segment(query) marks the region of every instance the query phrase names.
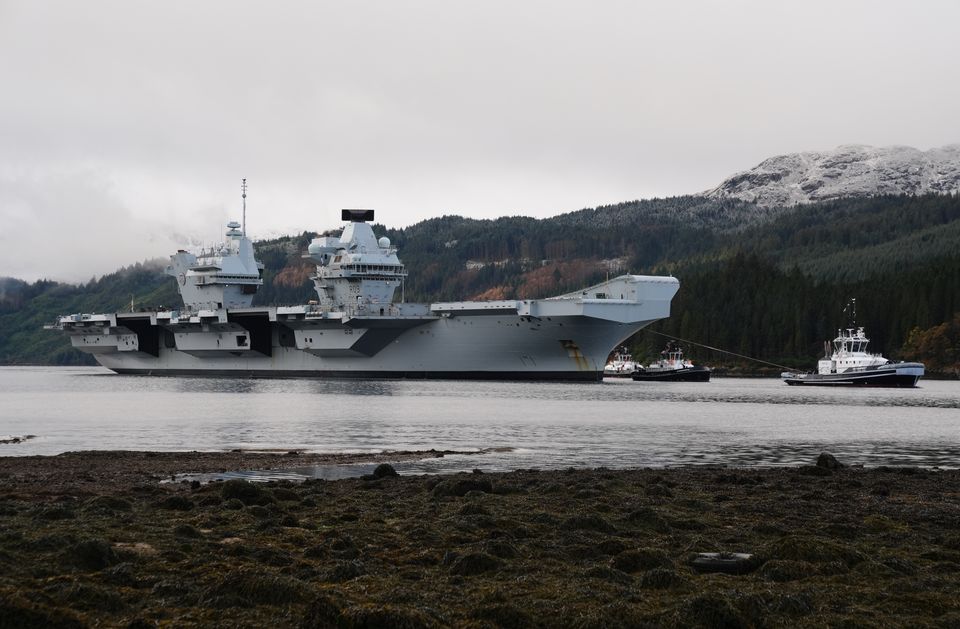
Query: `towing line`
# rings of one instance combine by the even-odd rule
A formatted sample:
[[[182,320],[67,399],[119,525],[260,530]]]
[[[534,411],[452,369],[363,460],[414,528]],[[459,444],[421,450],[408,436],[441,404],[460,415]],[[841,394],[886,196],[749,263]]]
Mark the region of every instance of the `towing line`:
[[[685,339],[673,336],[652,330],[646,329],[644,331],[684,343],[693,345],[730,355],[756,362],[780,368],[789,371],[795,371],[795,368],[793,368],[752,357],[711,346]]]

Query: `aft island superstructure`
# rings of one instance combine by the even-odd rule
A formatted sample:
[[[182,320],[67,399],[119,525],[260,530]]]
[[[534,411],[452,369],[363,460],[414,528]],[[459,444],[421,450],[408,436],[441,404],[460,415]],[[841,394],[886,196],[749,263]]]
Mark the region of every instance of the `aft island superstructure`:
[[[55,327],[68,334],[75,348],[93,354],[100,364],[118,373],[132,374],[258,377],[431,378],[600,381],[609,351],[643,327],[670,314],[670,302],[680,286],[674,277],[623,275],[575,292],[544,299],[415,303],[395,299],[407,273],[388,237],[376,237],[371,226],[373,210],[343,210],[342,217],[347,223],[339,237],[330,236],[313,239],[306,255],[316,266],[314,281],[318,299],[307,304],[290,306],[253,306],[253,298],[261,284],[262,265],[255,259],[253,246],[239,223],[229,223],[224,244],[196,255],[180,250],[165,271],[176,279],[184,307],[177,310],[60,316]]]

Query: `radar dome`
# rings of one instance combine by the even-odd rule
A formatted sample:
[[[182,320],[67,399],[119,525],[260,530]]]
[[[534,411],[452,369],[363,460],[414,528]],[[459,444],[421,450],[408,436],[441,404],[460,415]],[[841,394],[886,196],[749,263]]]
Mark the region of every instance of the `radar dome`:
[[[308,254],[315,254],[319,252],[323,249],[323,245],[315,239],[311,243],[308,247]]]
[[[386,248],[390,247],[391,242],[389,238],[385,236],[380,238],[379,237],[378,244],[380,248]]]

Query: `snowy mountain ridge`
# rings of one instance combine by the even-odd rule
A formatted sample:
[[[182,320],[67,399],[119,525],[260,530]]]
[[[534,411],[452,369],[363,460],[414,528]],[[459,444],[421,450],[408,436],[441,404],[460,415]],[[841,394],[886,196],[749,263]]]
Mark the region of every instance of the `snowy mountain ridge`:
[[[863,145],[844,145],[830,151],[793,153],[768,158],[753,168],[733,175],[716,187],[700,194],[711,199],[734,199],[755,203],[761,207],[782,207],[846,197],[862,197],[885,194],[951,193],[960,191],[960,143],[923,151],[905,146],[874,147]]]

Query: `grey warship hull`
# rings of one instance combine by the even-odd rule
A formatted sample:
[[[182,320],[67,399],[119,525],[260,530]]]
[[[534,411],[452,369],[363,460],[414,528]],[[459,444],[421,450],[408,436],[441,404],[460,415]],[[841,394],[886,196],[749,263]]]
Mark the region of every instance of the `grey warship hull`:
[[[61,316],[53,327],[66,333],[75,348],[93,354],[104,367],[126,374],[253,377],[530,379],[547,380],[600,380],[609,350],[649,323],[669,316],[671,300],[680,285],[673,277],[623,275],[573,293],[537,300],[470,301],[418,304],[393,301],[407,274],[388,238],[377,238],[367,221],[373,220],[373,210],[342,210],[346,224],[339,237],[326,236],[313,239],[305,256],[317,264],[313,279],[318,299],[305,305],[252,307],[253,296],[261,285],[262,264],[255,259],[253,246],[240,223],[229,222],[225,242],[195,254],[178,250],[165,272],[177,279],[183,310]]]
[[[599,381],[609,350],[648,324],[669,315],[670,300],[678,287],[676,279],[663,277],[623,276],[577,293],[543,300],[417,304],[393,304],[360,312],[317,312],[310,306],[217,309],[182,315],[178,312],[121,313],[64,317],[58,322],[76,348],[92,353],[101,365],[123,374],[255,377],[475,379]]]

